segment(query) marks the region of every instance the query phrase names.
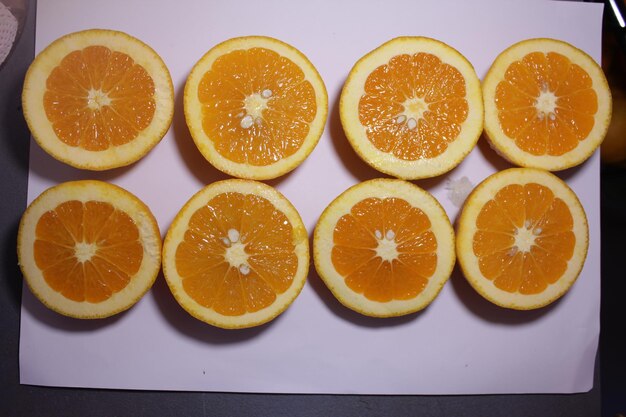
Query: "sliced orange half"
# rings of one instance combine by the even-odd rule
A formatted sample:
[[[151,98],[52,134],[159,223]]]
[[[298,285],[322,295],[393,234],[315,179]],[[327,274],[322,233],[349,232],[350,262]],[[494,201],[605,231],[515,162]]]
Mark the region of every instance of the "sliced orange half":
[[[269,37],[249,36],[227,40],[212,48],[195,65],[186,82],[184,96],[184,107],[187,124],[197,147],[207,160],[218,169],[233,176],[250,179],[271,179],[282,175],[296,168],[314,149],[324,129],[328,106],[325,86],[315,67],[300,51],[281,41]]]
[[[208,185],[191,198],[179,212],[166,236],[163,252],[163,271],[168,284],[178,303],[194,317],[212,325],[224,328],[246,328],[266,323],[280,314],[294,301],[305,283],[309,265],[309,249],[307,232],[298,213],[291,203],[275,189],[262,183],[248,180],[227,180]]]
[[[585,262],[588,245],[588,227],[585,212],[576,195],[565,182],[547,171],[528,168],[513,168],[495,173],[483,181],[467,198],[459,219],[457,235],[457,254],[460,265],[467,280],[479,293],[492,302],[503,307],[522,310],[539,308],[551,303],[567,292],[579,275]]]
[[[22,217],[19,228],[17,245],[19,261],[25,280],[32,291],[46,306],[59,313],[76,318],[99,318],[111,316],[129,308],[137,302],[152,285],[161,268],[161,238],[157,222],[147,206],[131,193],[117,186],[105,182],[88,180],[62,183],[45,191],[29,205]]]
[[[317,271],[330,290],[343,305],[362,314],[375,317],[388,317],[405,315],[423,309],[436,297],[451,274],[455,261],[453,229],[444,210],[434,197],[424,190],[408,182],[400,180],[376,179],[355,185],[336,198],[323,212],[315,229],[314,238],[314,260]]]
[[[506,159],[520,166],[546,169],[552,171],[561,170],[580,164],[591,156],[604,139],[610,123],[612,111],[611,93],[602,69],[589,55],[568,43],[552,39],[528,39],[515,44],[498,55],[484,79],[483,87],[485,108],[485,131],[492,147]]]
[[[363,57],[353,67],[341,93],[340,106],[341,122],[349,142],[363,160],[377,170],[404,179],[417,179],[440,175],[456,167],[474,147],[483,130],[483,108],[480,82],[471,64],[456,50],[440,41],[423,37],[401,37],[389,41]]]
[[[157,53],[147,45],[126,33],[109,30],[92,29],[66,35],[55,41],[37,55],[26,74],[22,97],[24,115],[33,137],[44,150],[56,159],[78,168],[94,170],[103,170],[128,165],[138,160],[154,147],[166,133],[172,121],[174,104],[172,82],[168,69]]]

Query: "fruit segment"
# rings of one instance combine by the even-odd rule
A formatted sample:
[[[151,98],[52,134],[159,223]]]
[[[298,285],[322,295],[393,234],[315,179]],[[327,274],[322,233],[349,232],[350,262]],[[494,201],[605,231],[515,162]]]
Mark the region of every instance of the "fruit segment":
[[[296,168],[308,155],[316,145],[323,131],[327,113],[327,95],[323,81],[310,61],[295,48],[276,39],[260,36],[249,36],[226,40],[209,50],[196,64],[186,82],[184,98],[185,118],[195,143],[205,158],[217,168],[236,177],[251,179],[269,179],[277,177]]]
[[[510,292],[518,291],[527,294],[539,293],[554,281],[555,269],[564,272],[565,266],[573,254],[575,240],[572,230],[573,224],[571,212],[563,200],[554,197],[549,188],[535,183],[523,185],[509,185],[498,192],[492,200],[485,204],[476,221],[478,230],[474,237],[474,251],[479,260],[481,271],[486,278],[492,280],[498,288]],[[542,267],[552,264],[545,273]]]
[[[44,96],[44,106],[47,116],[60,140],[71,146],[76,146],[92,151],[98,151],[127,143],[137,137],[138,133],[147,127],[152,121],[156,105],[154,97],[155,87],[152,79],[143,67],[135,63],[131,57],[123,53],[112,51],[105,46],[92,46],[68,54],[51,73],[46,82],[47,90]]]
[[[362,314],[375,317],[389,317],[405,315],[422,309],[432,302],[450,275],[455,262],[453,230],[445,211],[429,193],[410,183],[400,180],[377,179],[360,183],[350,188],[333,200],[321,216],[314,233],[314,257],[316,268],[322,279],[337,299],[345,306]]]
[[[430,227],[430,220],[419,208],[411,207],[405,200],[397,198],[369,198],[359,202],[353,206],[350,213],[341,217],[335,227],[333,238],[335,244],[331,255],[335,269],[346,278],[346,285],[356,292],[363,293],[369,300],[385,302],[395,299],[409,299],[415,297],[424,287],[429,277],[434,273],[437,260],[437,245]]]
[[[557,53],[541,53],[535,52],[527,55],[519,61],[512,63],[505,73],[504,80],[499,83],[496,89],[496,105],[499,111],[500,122],[505,133],[516,141],[519,147],[535,155],[561,155],[575,148],[579,140],[584,140],[590,132],[594,121],[594,116],[598,109],[598,100],[589,75],[566,57]]]
[[[404,54],[393,57],[389,62],[375,69],[365,80],[365,93],[359,101],[359,119],[365,128],[368,139],[381,151],[391,153],[400,159],[411,160],[436,157],[446,150],[449,142],[455,140],[461,131],[461,126],[468,116],[468,107],[464,77],[455,67],[443,63],[435,54],[419,53],[412,55]]]
[[[514,44],[496,57],[483,82],[483,93],[485,108],[485,131],[491,144],[503,157],[520,166],[557,171],[580,164],[590,156],[602,142],[607,131],[612,112],[612,99],[606,78],[600,66],[587,54],[570,44],[554,39],[529,39]]]
[[[114,185],[99,181],[73,181],[60,184],[47,190],[31,203],[22,217],[18,235],[18,254],[24,277],[32,291],[45,305],[62,314],[78,318],[96,318],[107,317],[131,307],[150,288],[160,269],[161,263],[160,251],[161,239],[157,223],[149,209],[135,196]]]
[[[25,118],[33,137],[42,148],[53,157],[76,168],[92,170],[105,170],[129,165],[140,159],[160,141],[169,129],[173,117],[174,101],[173,87],[169,71],[159,55],[145,43],[123,32],[99,29],[90,29],[65,35],[50,44],[35,57],[26,74],[22,95],[22,102]]]
[[[585,213],[576,196],[563,181],[546,171],[527,168],[515,168],[498,172],[487,178],[470,194],[462,210],[457,233],[457,254],[465,276],[473,287],[486,298],[501,306],[517,309],[530,309],[545,306],[561,296],[568,290],[576,279],[585,261],[588,242],[588,232]]]
[[[355,151],[365,162],[381,172],[403,179],[414,179],[435,177],[449,171],[459,164],[474,147],[483,129],[483,106],[480,82],[471,64],[456,50],[440,41],[424,37],[399,37],[386,42],[358,60],[350,72],[342,90],[340,102],[340,118],[346,136]]]
[[[291,286],[297,270],[298,260],[294,254],[293,229],[286,216],[275,208],[267,199],[253,195],[230,192],[215,196],[191,216],[188,229],[176,250],[176,267],[181,277],[183,287],[187,294],[202,306],[213,309],[220,314],[231,316],[257,311],[270,305],[276,300],[276,295],[284,292]]]
[[[262,48],[252,48],[248,50],[239,50],[220,56],[203,76],[198,87],[198,98],[203,108],[203,127],[207,136],[212,140],[217,151],[223,156],[235,162],[256,165],[268,165],[293,154],[301,147],[309,132],[309,126],[313,121],[317,112],[315,91],[303,72],[296,64],[274,51]]]
[[[179,212],[167,233],[163,249],[163,271],[170,290],[180,305],[192,316],[211,325],[229,329],[254,327],[270,321],[287,309],[299,294],[307,278],[309,262],[308,234],[297,211],[282,194],[268,185],[250,180],[226,180],[207,185],[192,197]]]

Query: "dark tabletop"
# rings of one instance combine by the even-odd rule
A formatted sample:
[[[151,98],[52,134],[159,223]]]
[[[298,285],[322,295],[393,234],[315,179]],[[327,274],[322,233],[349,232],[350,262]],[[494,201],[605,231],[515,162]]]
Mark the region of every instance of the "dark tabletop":
[[[438,416],[468,416],[573,417],[614,416],[617,412],[626,410],[626,389],[623,341],[625,330],[620,318],[625,317],[621,301],[626,275],[617,261],[626,255],[624,240],[626,229],[626,169],[622,167],[602,167],[602,305],[601,344],[593,388],[589,393],[553,395],[410,396],[305,395],[163,392],[55,388],[19,385],[19,333],[22,278],[17,263],[15,246],[18,223],[26,204],[29,142],[29,135],[21,112],[20,97],[24,74],[34,55],[35,3],[31,2],[26,26],[16,49],[0,72],[0,332],[0,417],[25,416],[209,416]]]

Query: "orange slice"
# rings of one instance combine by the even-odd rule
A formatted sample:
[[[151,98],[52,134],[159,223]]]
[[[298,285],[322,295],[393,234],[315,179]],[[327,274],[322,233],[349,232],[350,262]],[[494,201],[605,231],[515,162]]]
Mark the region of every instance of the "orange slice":
[[[37,55],[26,74],[22,98],[24,114],[29,128],[35,140],[51,156],[74,167],[93,170],[103,170],[128,165],[140,159],[158,143],[168,130],[172,120],[174,103],[172,82],[167,68],[157,53],[144,43],[122,32],[94,29],[69,34],[55,41]]]
[[[367,163],[379,171],[404,179],[414,179],[432,177],[445,173],[457,166],[474,147],[483,130],[483,109],[480,82],[471,64],[457,51],[440,41],[423,37],[402,37],[391,40],[361,58],[352,69],[341,93],[340,106],[340,117],[347,138],[359,156]]]
[[[19,227],[17,248],[19,261],[25,280],[35,296],[51,309],[59,313],[76,318],[101,318],[113,315],[129,308],[136,303],[151,286],[160,270],[161,262],[161,238],[157,222],[147,206],[131,193],[117,186],[99,181],[88,180],[62,183],[45,191],[29,205],[22,217]]]
[[[192,197],[179,212],[166,236],[163,252],[163,268],[165,277],[174,296],[181,306],[194,317],[212,325],[224,328],[246,328],[266,323],[280,314],[294,301],[305,283],[309,265],[309,249],[307,232],[297,211],[285,197],[272,187],[251,180],[226,180],[208,185]]]
[[[444,210],[433,196],[424,190],[403,180],[375,179],[355,185],[336,198],[322,213],[314,233],[314,260],[317,271],[330,290],[343,305],[362,314],[375,317],[387,317],[405,315],[425,308],[437,295],[451,274],[455,261],[453,229]]]
[[[207,160],[219,170],[237,177],[251,179],[271,179],[282,175],[296,168],[314,149],[324,129],[328,109],[326,88],[318,72],[308,59],[294,47],[273,38],[257,36],[249,36],[231,39],[219,44],[207,52],[193,68],[186,82],[184,96],[184,107],[187,124],[197,147]]]
[[[552,39],[529,39],[515,44],[498,55],[484,79],[483,88],[485,108],[485,131],[493,148],[509,161],[520,166],[546,169],[552,171],[565,169],[579,164],[589,158],[604,139],[611,119],[612,103],[609,86],[600,66],[586,53],[567,43]]]
[[[512,168],[497,173],[487,178],[469,195],[461,212],[457,234],[457,254],[460,265],[467,280],[485,298],[500,306],[520,310],[540,308],[551,303],[563,295],[573,284],[581,271],[585,261],[588,244],[588,227],[584,210],[574,192],[560,179],[547,171],[529,168]]]

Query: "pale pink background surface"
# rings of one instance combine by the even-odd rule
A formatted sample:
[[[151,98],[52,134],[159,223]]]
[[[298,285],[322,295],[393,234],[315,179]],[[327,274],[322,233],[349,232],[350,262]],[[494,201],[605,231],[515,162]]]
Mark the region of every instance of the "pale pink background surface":
[[[326,289],[312,267],[307,284],[296,302],[274,322],[256,329],[229,332],[213,328],[188,316],[172,298],[161,275],[150,292],[131,311],[103,321],[77,321],[50,312],[24,288],[21,321],[20,362],[22,384],[136,389],[262,392],[407,394],[562,393],[586,391],[591,388],[599,330],[600,269],[599,202],[599,159],[597,154],[583,166],[559,174],[578,194],[587,212],[590,226],[589,256],[579,280],[562,300],[537,312],[515,312],[498,308],[479,297],[456,271],[432,305],[421,313],[398,319],[379,320],[362,317],[343,308]],[[310,233],[325,206],[346,188],[360,181],[381,176],[358,159],[343,136],[338,115],[338,97],[343,82],[355,60],[392,37],[403,35],[422,35],[437,38],[456,48],[472,62],[481,79],[497,54],[514,42],[530,37],[553,37],[568,41],[600,60],[602,5],[588,3],[499,1],[334,1],[296,2],[275,0],[256,2],[117,0],[94,3],[77,0],[38,1],[36,41],[37,52],[64,33],[93,27],[123,30],[145,41],[161,55],[171,71],[177,96],[174,123],[162,142],[142,160],[128,168],[98,174],[76,170],[55,161],[32,142],[28,201],[53,184],[73,179],[98,178],[121,185],[141,198],[156,214],[163,236],[179,208],[203,185],[227,177],[210,166],[196,150],[185,125],[182,108],[182,92],[186,76],[197,59],[218,42],[241,35],[268,35],[284,40],[304,52],[317,67],[327,85],[330,111],[325,133],[309,158],[292,174],[270,182],[295,203]],[[415,182],[435,194],[453,220],[459,211],[446,196],[446,181],[467,176],[474,185],[495,170],[509,167],[482,141],[458,168],[439,178]]]

